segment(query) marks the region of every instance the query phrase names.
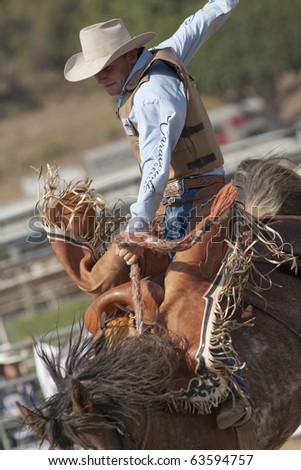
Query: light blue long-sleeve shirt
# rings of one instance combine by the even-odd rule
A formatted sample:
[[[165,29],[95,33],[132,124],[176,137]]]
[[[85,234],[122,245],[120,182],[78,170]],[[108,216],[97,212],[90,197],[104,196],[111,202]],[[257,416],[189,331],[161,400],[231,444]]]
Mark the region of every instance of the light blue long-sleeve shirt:
[[[131,207],[131,216],[136,222],[139,218],[149,223],[154,217],[163,195],[168,179],[171,154],[179,139],[185,123],[187,104],[183,84],[177,75],[163,62],[157,61],[152,66],[149,72],[149,80],[142,85],[136,92],[132,109],[129,117],[131,121],[136,122],[138,126],[142,176],[137,200]],[[185,20],[171,38],[160,43],[155,49],[172,47],[182,63],[187,64],[198,50],[211,35],[215,33],[228,17],[231,10],[237,6],[240,0],[209,0],[205,6]],[[145,49],[133,68],[128,80],[150,59],[151,55],[149,50]],[[119,103],[122,97],[122,91],[119,97]]]

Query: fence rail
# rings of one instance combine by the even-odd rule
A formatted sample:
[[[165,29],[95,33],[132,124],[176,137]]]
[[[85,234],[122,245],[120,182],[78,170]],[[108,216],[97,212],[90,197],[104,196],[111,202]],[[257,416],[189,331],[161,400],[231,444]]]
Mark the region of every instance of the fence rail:
[[[25,384],[32,384],[38,392],[41,401],[45,398],[43,395],[43,388],[39,376],[33,345],[23,341],[13,344],[5,344],[0,346],[0,353],[6,352],[27,351],[27,357],[20,364],[21,375],[15,379],[7,380],[0,383],[0,395],[11,389],[18,388],[18,386]],[[23,420],[20,416],[12,415],[5,415],[0,413],[0,449],[8,450],[9,449],[34,448],[39,449],[39,443],[36,437],[29,430],[24,428]],[[56,338],[61,344],[64,344],[64,340],[69,337],[70,334],[77,335],[79,331],[79,325],[73,325],[72,332],[70,327],[65,327],[49,333],[43,336],[43,343],[50,344],[54,344]],[[15,437],[12,441],[11,434],[13,432]]]

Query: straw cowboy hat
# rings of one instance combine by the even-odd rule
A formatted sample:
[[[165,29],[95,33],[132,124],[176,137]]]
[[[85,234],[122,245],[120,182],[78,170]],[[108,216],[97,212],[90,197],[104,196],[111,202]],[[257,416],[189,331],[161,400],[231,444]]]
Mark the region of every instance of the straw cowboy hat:
[[[132,37],[121,19],[113,19],[105,22],[92,25],[85,28],[80,31],[80,40],[82,48],[82,52],[73,55],[66,63],[64,71],[65,78],[70,82],[74,82],[89,78],[95,75],[112,62],[127,52],[140,47],[155,37],[156,33],[148,32]]]
[[[26,351],[22,350],[7,350],[3,351],[0,351],[0,365],[16,364],[28,359],[28,355]]]

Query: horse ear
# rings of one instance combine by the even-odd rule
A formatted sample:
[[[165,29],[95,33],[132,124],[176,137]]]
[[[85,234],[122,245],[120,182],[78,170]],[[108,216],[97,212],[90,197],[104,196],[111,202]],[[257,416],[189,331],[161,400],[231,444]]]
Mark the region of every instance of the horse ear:
[[[30,427],[39,438],[42,439],[45,437],[45,433],[46,419],[36,412],[17,402],[16,404],[22,417],[23,417],[25,424]]]
[[[88,392],[86,388],[81,382],[76,380],[72,380],[71,398],[72,402],[72,408],[73,412],[92,412],[93,406],[92,400],[90,398]]]

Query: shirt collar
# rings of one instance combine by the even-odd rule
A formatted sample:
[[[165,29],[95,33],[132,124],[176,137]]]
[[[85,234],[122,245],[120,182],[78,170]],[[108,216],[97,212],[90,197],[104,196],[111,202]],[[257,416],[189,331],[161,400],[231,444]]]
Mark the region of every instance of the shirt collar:
[[[144,49],[134,66],[129,75],[119,95],[118,96],[118,107],[121,102],[126,86],[134,74],[143,67],[152,56],[151,52],[148,49],[144,48]]]

